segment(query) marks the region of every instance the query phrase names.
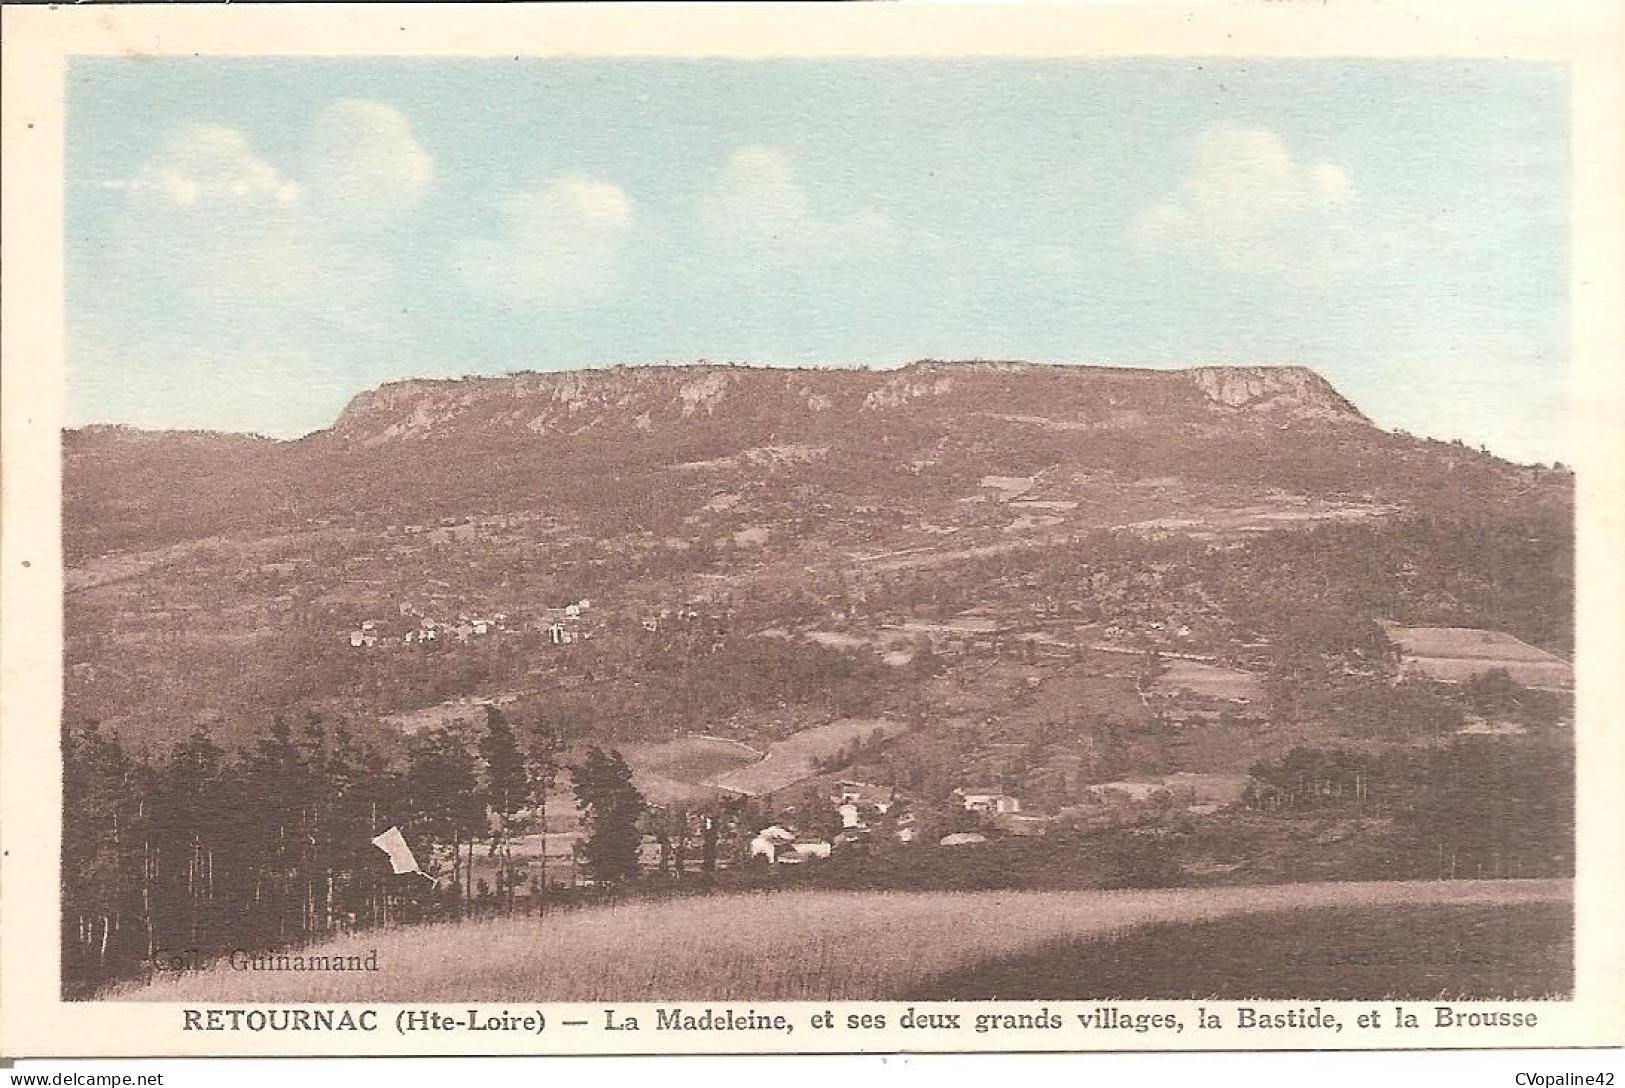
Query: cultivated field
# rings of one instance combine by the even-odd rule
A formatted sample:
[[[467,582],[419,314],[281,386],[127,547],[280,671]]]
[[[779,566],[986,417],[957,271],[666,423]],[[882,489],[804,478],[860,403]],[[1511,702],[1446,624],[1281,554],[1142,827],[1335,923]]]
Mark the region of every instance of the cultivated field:
[[[1561,658],[1503,632],[1468,628],[1394,628],[1388,629],[1388,636],[1402,651],[1405,667],[1431,679],[1449,683],[1461,683],[1492,669],[1505,669],[1514,681],[1529,687],[1562,690],[1573,690],[1573,666]]]
[[[1261,680],[1256,674],[1248,671],[1221,667],[1184,659],[1170,658],[1164,662],[1164,671],[1152,685],[1151,690],[1157,693],[1175,695],[1183,692],[1217,700],[1242,701],[1261,701],[1264,694]]]
[[[724,738],[692,734],[671,741],[630,747],[623,750],[623,754],[634,772],[634,783],[649,801],[656,804],[677,804],[699,802],[716,797],[719,790],[711,784],[719,777],[762,761],[763,753],[739,742]]]
[[[305,954],[354,955],[377,949],[377,972],[253,973],[234,971],[223,964],[110,992],[110,999],[164,1001],[326,1001],[884,1000],[931,992],[939,981],[1078,941],[1118,937],[1145,926],[1202,924],[1254,916],[1284,919],[1327,908],[1371,911],[1368,929],[1390,935],[1388,908],[1502,908],[1572,901],[1571,881],[1549,880],[1313,884],[1111,892],[850,893],[810,891],[721,895],[628,903],[561,914],[364,933],[308,949]],[[1402,990],[1406,965],[1399,964],[1390,991]]]
[[[816,774],[815,761],[833,755],[852,742],[867,740],[878,731],[889,739],[907,732],[909,727],[904,723],[888,719],[842,719],[828,724],[799,731],[771,745],[765,758],[759,762],[712,778],[709,783],[731,792],[754,796],[761,796],[784,789]]]

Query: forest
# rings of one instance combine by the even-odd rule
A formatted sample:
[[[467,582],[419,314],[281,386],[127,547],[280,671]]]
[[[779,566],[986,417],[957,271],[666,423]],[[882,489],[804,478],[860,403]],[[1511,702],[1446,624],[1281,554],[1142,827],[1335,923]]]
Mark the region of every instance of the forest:
[[[296,725],[277,716],[252,745],[233,757],[201,729],[157,759],[131,755],[114,735],[89,722],[64,734],[63,996],[84,997],[109,980],[135,975],[174,956],[191,963],[235,950],[273,951],[350,930],[513,909],[522,872],[509,855],[513,838],[548,827],[548,802],[579,807],[586,829],[579,863],[594,887],[609,887],[635,876],[645,805],[619,752],[587,745],[570,768],[557,732],[534,719],[513,725],[494,707],[478,729],[435,729],[413,738],[402,764],[359,739],[344,723],[309,714]],[[396,874],[372,838],[390,827],[399,827],[422,872]],[[496,884],[472,877],[477,851],[496,861]],[[715,864],[715,830],[706,833],[707,866]],[[558,777],[569,770],[572,796],[562,798]]]

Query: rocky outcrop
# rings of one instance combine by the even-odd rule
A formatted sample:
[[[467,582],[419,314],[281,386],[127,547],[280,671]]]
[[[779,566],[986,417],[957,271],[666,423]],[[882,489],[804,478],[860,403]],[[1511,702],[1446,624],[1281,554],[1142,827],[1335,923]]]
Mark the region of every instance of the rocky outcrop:
[[[1195,368],[1184,372],[1211,402],[1226,408],[1258,410],[1288,414],[1305,418],[1338,419],[1365,422],[1365,417],[1320,375],[1305,367],[1224,366]]]
[[[1364,417],[1319,375],[1302,367],[1211,367],[1171,370],[970,362],[928,362],[891,370],[824,368],[799,369],[709,365],[624,367],[458,379],[396,381],[355,397],[327,434],[332,440],[365,446],[444,437],[464,428],[571,436],[608,427],[647,435],[698,420],[771,419],[791,432],[823,415],[856,417],[915,412],[966,417],[980,413],[1018,413],[1066,427],[1099,426],[1135,419],[1141,425],[1190,421],[1192,412],[1258,413],[1310,420],[1365,422]]]

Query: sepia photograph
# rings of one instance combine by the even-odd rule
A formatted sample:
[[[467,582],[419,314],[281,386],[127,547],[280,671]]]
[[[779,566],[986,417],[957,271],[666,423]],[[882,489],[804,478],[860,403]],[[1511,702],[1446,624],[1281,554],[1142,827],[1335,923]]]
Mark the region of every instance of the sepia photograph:
[[[492,55],[94,52],[61,60],[60,425],[48,477],[60,503],[59,700],[6,726],[49,738],[53,917],[35,931],[62,1007],[167,1005],[166,1032],[301,1036],[441,1029],[647,1051],[726,1034],[741,1049],[961,1048],[992,1032],[1008,1048],[1137,1046],[1260,1046],[1300,1033],[1348,1046],[1358,1001],[1389,1030],[1517,1034],[1577,999],[1577,856],[1616,876],[1619,857],[1581,851],[1577,598],[1585,436],[1609,404],[1576,374],[1576,105],[1570,64],[1509,56],[1071,55],[605,55],[515,47]]]

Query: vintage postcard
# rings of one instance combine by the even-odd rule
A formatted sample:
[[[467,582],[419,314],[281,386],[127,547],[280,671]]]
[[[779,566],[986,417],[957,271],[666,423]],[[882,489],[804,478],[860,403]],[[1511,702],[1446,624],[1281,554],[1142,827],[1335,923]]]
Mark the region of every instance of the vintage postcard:
[[[1074,6],[419,6],[7,8],[4,29],[4,550],[0,1055],[575,1054],[1584,1047],[1622,1042],[1621,640],[1620,6],[1354,2]]]

